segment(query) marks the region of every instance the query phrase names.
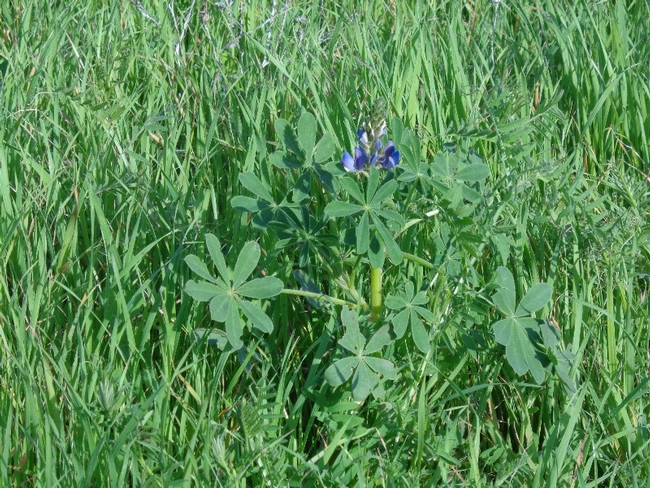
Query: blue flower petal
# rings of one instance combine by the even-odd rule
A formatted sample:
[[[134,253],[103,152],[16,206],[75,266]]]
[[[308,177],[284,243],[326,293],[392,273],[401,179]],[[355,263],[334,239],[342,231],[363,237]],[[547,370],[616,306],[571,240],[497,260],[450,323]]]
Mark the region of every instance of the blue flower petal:
[[[348,152],[344,152],[343,156],[341,161],[343,165],[345,170],[349,172],[352,171],[357,171],[355,164],[355,160]]]
[[[355,150],[355,154],[354,161],[355,171],[361,171],[368,160],[368,157],[366,153],[362,148],[356,146]]]
[[[387,157],[383,165],[384,168],[388,169],[392,169],[399,164],[400,155],[399,151],[394,150],[389,157]]]

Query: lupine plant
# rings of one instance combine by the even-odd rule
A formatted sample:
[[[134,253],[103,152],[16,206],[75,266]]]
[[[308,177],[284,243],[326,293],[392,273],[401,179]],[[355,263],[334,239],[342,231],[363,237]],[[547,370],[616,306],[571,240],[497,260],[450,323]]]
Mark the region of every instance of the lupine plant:
[[[232,207],[252,216],[251,224],[264,232],[264,241],[274,246],[264,252],[293,253],[299,289],[288,287],[267,268],[266,276],[247,280],[256,268],[261,252],[258,243],[248,242],[240,251],[233,268],[227,266],[218,238],[208,234],[206,243],[219,275],[214,278],[205,264],[194,254],[185,258],[188,265],[203,281],[189,280],[185,291],[196,300],[208,302],[212,319],[225,324],[225,331],[198,329],[195,335],[227,351],[240,351],[246,346],[245,324],[250,333],[272,334],[274,325],[260,300],[284,294],[313,305],[317,301],[328,305],[317,310],[338,317],[344,330],[322,374],[332,388],[350,382],[353,400],[362,402],[368,395],[383,396],[386,381],[397,379],[400,357],[382,357],[389,345],[412,344],[421,354],[430,354],[435,332],[464,311],[448,310],[448,316],[435,316],[430,306],[436,298],[446,297],[451,307],[462,286],[476,319],[486,323],[497,310],[507,316],[493,324],[494,341],[505,346],[505,358],[519,375],[530,373],[539,384],[545,379],[546,372],[556,372],[570,389],[575,388],[568,376],[572,358],[560,349],[560,337],[549,323],[531,315],[548,305],[553,290],[544,282],[532,287],[515,308],[514,279],[508,268],[500,267],[493,283],[476,284],[473,276],[460,276],[460,261],[474,260],[483,253],[484,241],[471,238],[478,232],[490,232],[477,226],[479,212],[484,222],[489,192],[484,183],[490,172],[478,154],[453,147],[437,154],[430,163],[422,161],[419,140],[397,120],[392,121],[394,140],[385,141],[388,129],[381,103],[358,129],[356,147],[337,160],[332,136],[325,134],[316,143],[316,117],[305,111],[294,130],[289,122],[278,118],[274,125],[283,145],[268,159],[288,184],[283,188],[270,188],[260,176],[246,172],[239,175],[241,186],[256,197],[240,195],[231,198]],[[448,283],[456,282],[455,291],[435,289],[443,275]],[[326,272],[326,279],[310,279],[315,265]],[[472,286],[484,285],[486,292],[472,292]],[[384,286],[384,276],[391,277]]]

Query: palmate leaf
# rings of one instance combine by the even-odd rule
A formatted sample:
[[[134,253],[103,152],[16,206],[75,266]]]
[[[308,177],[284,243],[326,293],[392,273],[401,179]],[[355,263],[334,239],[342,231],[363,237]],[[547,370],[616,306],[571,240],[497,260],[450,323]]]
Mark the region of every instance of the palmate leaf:
[[[340,183],[343,188],[347,191],[352,198],[361,204],[365,204],[365,199],[359,187],[357,182],[350,177],[342,178]]]
[[[261,251],[258,244],[252,241],[245,243],[236,259],[234,269],[231,273],[223,255],[219,241],[215,236],[210,234],[205,237],[210,255],[221,275],[216,279],[211,276],[207,267],[198,257],[191,255],[185,259],[190,269],[202,277],[214,282],[189,280],[185,287],[186,294],[199,301],[209,301],[211,319],[217,322],[225,322],[225,335],[211,342],[217,344],[223,351],[225,347],[224,337],[235,351],[243,346],[242,337],[244,325],[241,319],[241,313],[245,316],[250,327],[254,327],[265,333],[270,333],[273,329],[273,323],[260,307],[245,298],[256,299],[270,298],[282,292],[283,282],[276,277],[267,277],[248,279],[257,266],[261,255]],[[204,337],[198,333],[197,339]]]
[[[382,269],[384,265],[385,261],[386,251],[385,247],[381,241],[374,235],[371,240],[367,252],[368,257],[371,268]]]
[[[370,356],[365,356],[364,360],[372,370],[380,374],[387,379],[393,380],[397,379],[397,371],[394,365],[391,361],[381,358],[374,357]]]
[[[366,343],[366,339],[359,327],[359,317],[354,311],[344,307],[341,313],[342,324],[346,327],[346,332],[339,342],[339,346],[354,354],[336,361],[326,369],[324,376],[328,383],[333,387],[340,386],[352,377],[351,390],[355,401],[363,401],[372,391],[377,396],[381,391],[380,384],[383,379],[396,380],[396,371],[392,362],[381,358],[370,356],[370,354],[378,352],[392,341],[389,328],[387,325],[380,328]]]
[[[289,122],[286,120],[279,118],[274,121],[274,126],[276,133],[280,138],[286,147],[292,152],[297,155],[301,153],[298,141],[294,132]]]
[[[508,362],[518,375],[523,375],[530,371],[537,383],[541,384],[545,378],[544,368],[540,360],[537,356],[537,352],[530,338],[529,329],[538,327],[536,319],[530,318],[507,318],[497,322],[492,326],[495,336],[495,340],[506,347],[506,355]]]
[[[370,354],[378,352],[393,341],[390,334],[390,329],[388,325],[384,325],[369,339],[364,349],[364,354]]]
[[[506,318],[498,321],[492,325],[495,341],[506,347],[506,358],[508,362],[518,375],[523,375],[530,371],[536,382],[541,383],[545,378],[543,359],[550,360],[548,354],[544,352],[543,348],[553,348],[556,344],[555,339],[540,328],[541,320],[533,317],[525,317],[545,306],[552,297],[552,289],[547,283],[540,283],[533,286],[515,308],[516,298],[515,283],[511,272],[503,267],[499,267],[494,281],[499,290],[492,296],[493,302]]]

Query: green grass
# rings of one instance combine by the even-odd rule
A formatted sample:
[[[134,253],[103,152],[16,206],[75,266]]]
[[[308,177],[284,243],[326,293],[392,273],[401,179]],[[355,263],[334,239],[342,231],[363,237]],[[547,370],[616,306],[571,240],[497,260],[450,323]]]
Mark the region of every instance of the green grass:
[[[643,1],[577,2],[267,2],[37,2],[2,2],[0,17],[0,420],[0,486],[647,486],[650,482],[650,330],[650,149],[649,4]],[[417,134],[426,164],[448,143],[478,152],[492,172],[479,226],[465,228],[444,256],[434,242],[445,239],[445,215],[430,223],[427,234],[404,234],[421,256],[436,265],[434,272],[410,262],[405,269],[419,283],[432,281],[429,306],[437,321],[429,354],[397,345],[401,379],[387,386],[386,398],[357,405],[321,379],[337,324],[297,297],[282,295],[267,310],[276,324],[273,335],[250,338],[247,356],[227,355],[194,339],[193,330],[212,327],[208,310],[182,292],[191,275],[182,258],[191,253],[205,256],[204,235],[213,232],[231,250],[258,239],[274,275],[293,285],[294,255],[274,252],[275,240],[250,226],[246,215],[231,209],[230,198],[243,193],[238,174],[253,171],[282,198],[287,179],[267,161],[279,144],[273,123],[279,116],[295,124],[303,110],[311,111],[341,152],[353,146],[356,126],[371,102],[381,96],[389,102],[391,113]],[[482,294],[501,264],[517,277],[518,295],[541,280],[553,285],[553,302],[547,313],[560,329],[566,349],[576,355],[574,396],[552,377],[541,386],[512,372],[486,321],[498,318]],[[318,284],[328,280],[323,266],[313,265],[308,274]],[[384,286],[399,288],[401,275],[387,271]],[[327,200],[320,194],[311,202],[321,214]]]

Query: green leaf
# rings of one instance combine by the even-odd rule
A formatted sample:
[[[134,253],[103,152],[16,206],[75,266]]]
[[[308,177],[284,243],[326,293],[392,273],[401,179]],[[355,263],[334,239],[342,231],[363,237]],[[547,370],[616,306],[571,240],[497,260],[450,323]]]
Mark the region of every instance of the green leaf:
[[[401,263],[403,259],[402,253],[399,247],[384,224],[377,218],[373,215],[372,219],[376,229],[378,232],[386,248],[386,250],[390,259],[393,264],[397,265]]]
[[[292,192],[294,202],[302,202],[310,197],[311,189],[312,171],[308,171],[303,173],[294,184],[293,193]]]
[[[401,120],[394,116],[391,120],[391,126],[390,124],[392,134],[392,138],[396,146],[399,147],[401,142],[404,131],[404,126]]]
[[[279,279],[275,277],[264,277],[262,278],[257,278],[249,281],[243,284],[236,290],[239,295],[249,298],[257,299],[270,298],[276,296],[281,293],[284,288],[283,282]]]
[[[240,340],[243,330],[241,320],[239,314],[239,309],[233,304],[229,308],[225,323],[226,327],[226,335],[230,343],[235,350],[239,349],[243,346],[243,342]]]
[[[208,281],[214,282],[215,280],[213,276],[212,276],[204,262],[201,259],[194,255],[190,254],[183,259],[191,270],[202,278]]]
[[[388,221],[396,222],[400,227],[405,227],[405,221],[401,214],[397,212],[392,210],[382,209],[376,209],[375,214],[379,216]]]
[[[364,210],[362,206],[346,202],[339,201],[335,201],[328,204],[325,208],[325,214],[332,218],[344,217],[347,216],[352,215]]]
[[[262,182],[257,176],[252,173],[241,173],[238,178],[240,183],[254,195],[268,202],[274,202],[274,200],[270,193]]]
[[[489,176],[490,172],[489,167],[482,163],[476,163],[467,165],[460,169],[456,175],[456,179],[464,181],[481,181],[485,179]]]
[[[370,244],[367,250],[367,254],[371,268],[382,269],[384,265],[386,252],[385,247],[382,242],[378,239],[376,235],[373,235],[372,239],[370,240]]]
[[[365,362],[361,361],[358,365],[354,373],[351,386],[353,397],[356,401],[360,402],[366,399],[379,382],[380,379],[376,373],[371,370]]]
[[[224,281],[230,281],[231,279],[228,268],[226,264],[224,256],[221,250],[221,246],[219,241],[217,237],[212,234],[206,234],[206,240],[207,248],[213,262],[216,266],[220,276]]]
[[[429,303],[429,299],[425,291],[419,291],[411,301],[412,305],[425,305]],[[412,289],[412,285],[409,281],[409,285],[410,283]]]
[[[429,335],[422,322],[416,317],[411,314],[411,329],[412,337],[414,342],[418,348],[422,353],[428,353],[431,347],[429,340]]]
[[[300,150],[299,145],[294,132],[288,121],[280,118],[275,120],[274,125],[277,134],[289,150],[298,155],[300,154]]]
[[[371,354],[379,351],[387,345],[391,343],[392,339],[390,333],[390,329],[388,325],[384,325],[371,337],[366,346],[364,350],[364,354]]]
[[[385,301],[385,305],[390,309],[395,310],[401,310],[405,308],[408,302],[402,296],[388,295]]]
[[[521,300],[517,308],[515,315],[518,316],[530,315],[545,306],[552,298],[552,288],[546,283],[538,283],[528,290],[525,296]]]
[[[425,308],[417,306],[413,306],[413,310],[425,320],[430,323],[434,323],[435,317],[432,312]]]
[[[351,377],[355,367],[360,363],[356,357],[347,357],[337,361],[326,369],[324,376],[327,382],[333,387],[339,386],[347,381]]]
[[[382,374],[386,379],[390,379],[392,380],[397,379],[397,373],[396,369],[394,365],[391,361],[381,358],[372,357],[364,357],[364,362],[366,362],[370,368],[376,372]]]
[[[515,313],[516,294],[514,280],[511,272],[506,268],[501,266],[497,268],[497,274],[494,281],[495,285],[498,287],[498,291],[491,297],[495,305],[504,315],[512,317]]]
[[[234,299],[231,295],[222,292],[221,294],[215,295],[210,302],[210,307],[209,305],[212,320],[219,322],[225,322],[229,315],[231,308],[236,308],[236,303]]]
[[[391,322],[393,325],[395,334],[397,339],[400,339],[404,335],[407,328],[409,324],[410,316],[410,310],[406,309],[400,312],[392,318]]]
[[[493,331],[497,342],[506,346],[506,358],[508,362],[518,375],[523,375],[530,370],[537,382],[540,383],[544,377],[543,367],[536,356],[536,351],[529,337],[529,335],[521,319],[513,318],[508,318],[499,321],[492,325]]]
[[[356,250],[357,254],[365,254],[368,250],[370,241],[369,234],[369,220],[367,212],[364,212],[361,216],[359,223],[356,228]]]
[[[352,198],[361,204],[365,205],[365,199],[358,185],[357,181],[352,178],[354,177],[346,177],[341,179],[340,183],[343,188],[349,193]]]
[[[296,169],[301,168],[305,163],[298,161],[292,156],[282,151],[277,151],[269,156],[269,161],[275,166],[281,169]]]
[[[316,137],[317,123],[315,117],[309,112],[303,113],[298,122],[298,136],[300,145],[304,152],[306,158],[311,158],[313,151]]]
[[[190,280],[186,283],[185,292],[194,299],[200,301],[205,302],[211,300],[216,295],[226,293],[222,288],[210,283],[204,281],[196,282],[194,280]]]
[[[238,289],[243,282],[251,275],[258,263],[261,253],[259,245],[255,241],[250,241],[245,243],[238,256],[233,273],[233,288]]]
[[[228,340],[224,332],[218,329],[210,329],[200,328],[194,330],[193,333],[196,342],[200,342],[205,340],[208,345],[217,346],[220,350],[224,350],[227,344],[228,344]]]
[[[398,186],[397,181],[395,180],[389,180],[381,186],[373,196],[370,203],[371,205],[380,203],[393,195]]]
[[[336,149],[333,138],[329,133],[325,133],[318,143],[315,150],[314,157],[314,161],[317,163],[321,163],[333,157]]]
[[[265,333],[269,333],[273,331],[273,323],[271,320],[260,308],[248,301],[241,301],[239,304],[244,313],[254,327]]]
[[[366,342],[365,338],[359,329],[358,316],[355,311],[351,310],[347,307],[343,307],[341,313],[341,317],[343,324],[346,328],[346,332],[339,342],[340,346],[355,354],[360,354],[363,350]]]
[[[250,197],[242,196],[234,196],[230,202],[232,208],[238,211],[252,213],[256,213],[269,208],[266,204],[256,199]]]
[[[369,175],[367,179],[366,196],[364,203],[369,203],[372,199],[377,189],[379,182],[379,173],[377,169],[372,165],[369,169]]]
[[[445,180],[452,179],[456,170],[457,164],[457,159],[446,153],[438,152],[434,157],[431,167],[432,174],[436,177]]]

